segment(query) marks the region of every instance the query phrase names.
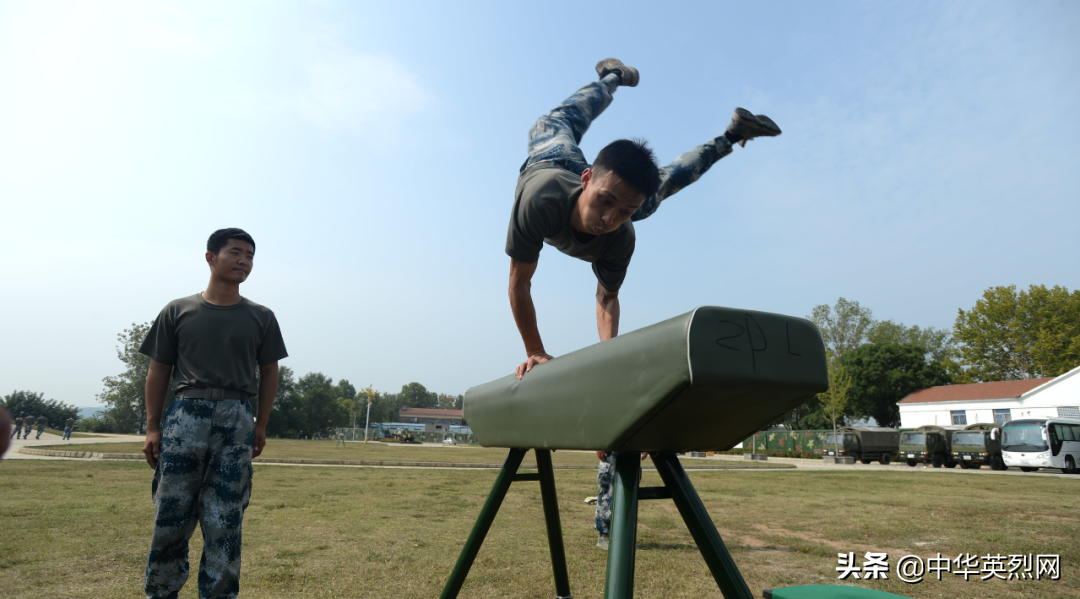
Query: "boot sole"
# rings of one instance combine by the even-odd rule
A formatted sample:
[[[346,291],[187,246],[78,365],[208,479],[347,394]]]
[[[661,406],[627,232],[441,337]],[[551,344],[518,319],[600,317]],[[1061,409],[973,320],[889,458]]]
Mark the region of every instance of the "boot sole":
[[[770,119],[764,116],[758,116],[741,107],[735,109],[734,116],[735,120],[739,122],[740,126],[753,131],[758,136],[773,136],[780,135],[782,132],[778,126]]]

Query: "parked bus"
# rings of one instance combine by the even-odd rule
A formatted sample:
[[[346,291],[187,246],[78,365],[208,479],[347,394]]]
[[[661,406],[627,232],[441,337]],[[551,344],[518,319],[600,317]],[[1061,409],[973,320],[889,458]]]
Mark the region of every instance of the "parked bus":
[[[994,470],[1007,470],[1002,457],[1000,443],[1000,432],[997,432],[1001,425],[988,423],[975,423],[967,426],[963,431],[951,431],[951,452],[954,460],[964,469],[978,469],[987,464]]]
[[[1069,474],[1077,474],[1077,464],[1080,460],[1080,420],[1062,419],[1025,419],[1006,422],[1001,430],[1001,448],[1005,466],[1016,466],[1026,473],[1042,468],[1055,468]]]

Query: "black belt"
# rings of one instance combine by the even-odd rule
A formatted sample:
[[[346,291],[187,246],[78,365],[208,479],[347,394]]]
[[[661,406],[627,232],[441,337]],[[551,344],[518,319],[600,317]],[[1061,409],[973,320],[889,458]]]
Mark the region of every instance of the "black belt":
[[[179,399],[186,399],[184,398],[215,400],[236,399],[245,399],[245,394],[240,391],[236,391],[217,388],[200,389],[194,388],[190,388],[182,390],[175,396]]]

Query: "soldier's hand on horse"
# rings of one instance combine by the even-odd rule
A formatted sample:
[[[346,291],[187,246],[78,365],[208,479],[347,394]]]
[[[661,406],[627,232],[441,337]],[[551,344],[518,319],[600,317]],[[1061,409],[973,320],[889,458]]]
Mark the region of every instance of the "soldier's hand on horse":
[[[147,461],[151,468],[155,468],[160,457],[161,431],[148,431],[146,440],[144,444],[143,451]]]
[[[527,360],[517,367],[515,374],[516,378],[520,380],[523,378],[524,374],[530,371],[534,366],[549,361],[554,357],[543,352],[532,355],[530,355]]]

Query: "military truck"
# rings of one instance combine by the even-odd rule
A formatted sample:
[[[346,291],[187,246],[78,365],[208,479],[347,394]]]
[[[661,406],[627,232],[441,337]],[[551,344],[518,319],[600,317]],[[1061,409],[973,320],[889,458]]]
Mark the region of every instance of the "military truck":
[[[958,431],[951,431],[951,456],[964,469],[978,469],[987,464],[994,470],[1007,470],[1002,457],[1000,439],[1000,424],[980,423],[968,425],[965,429]]]
[[[894,455],[898,449],[900,433],[896,429],[880,427],[842,427],[835,433],[826,433],[821,452],[824,457],[837,455],[836,450],[839,449],[839,456],[851,456],[865,464],[870,464],[872,460],[877,460],[884,465],[890,464]]]
[[[899,458],[905,460],[908,466],[913,467],[920,463],[929,463],[935,468],[945,467],[954,469],[958,462],[953,459],[950,446],[951,440],[950,435],[952,431],[964,430],[964,426],[954,425],[945,426],[929,425],[919,426],[913,431],[901,432],[899,444]]]

